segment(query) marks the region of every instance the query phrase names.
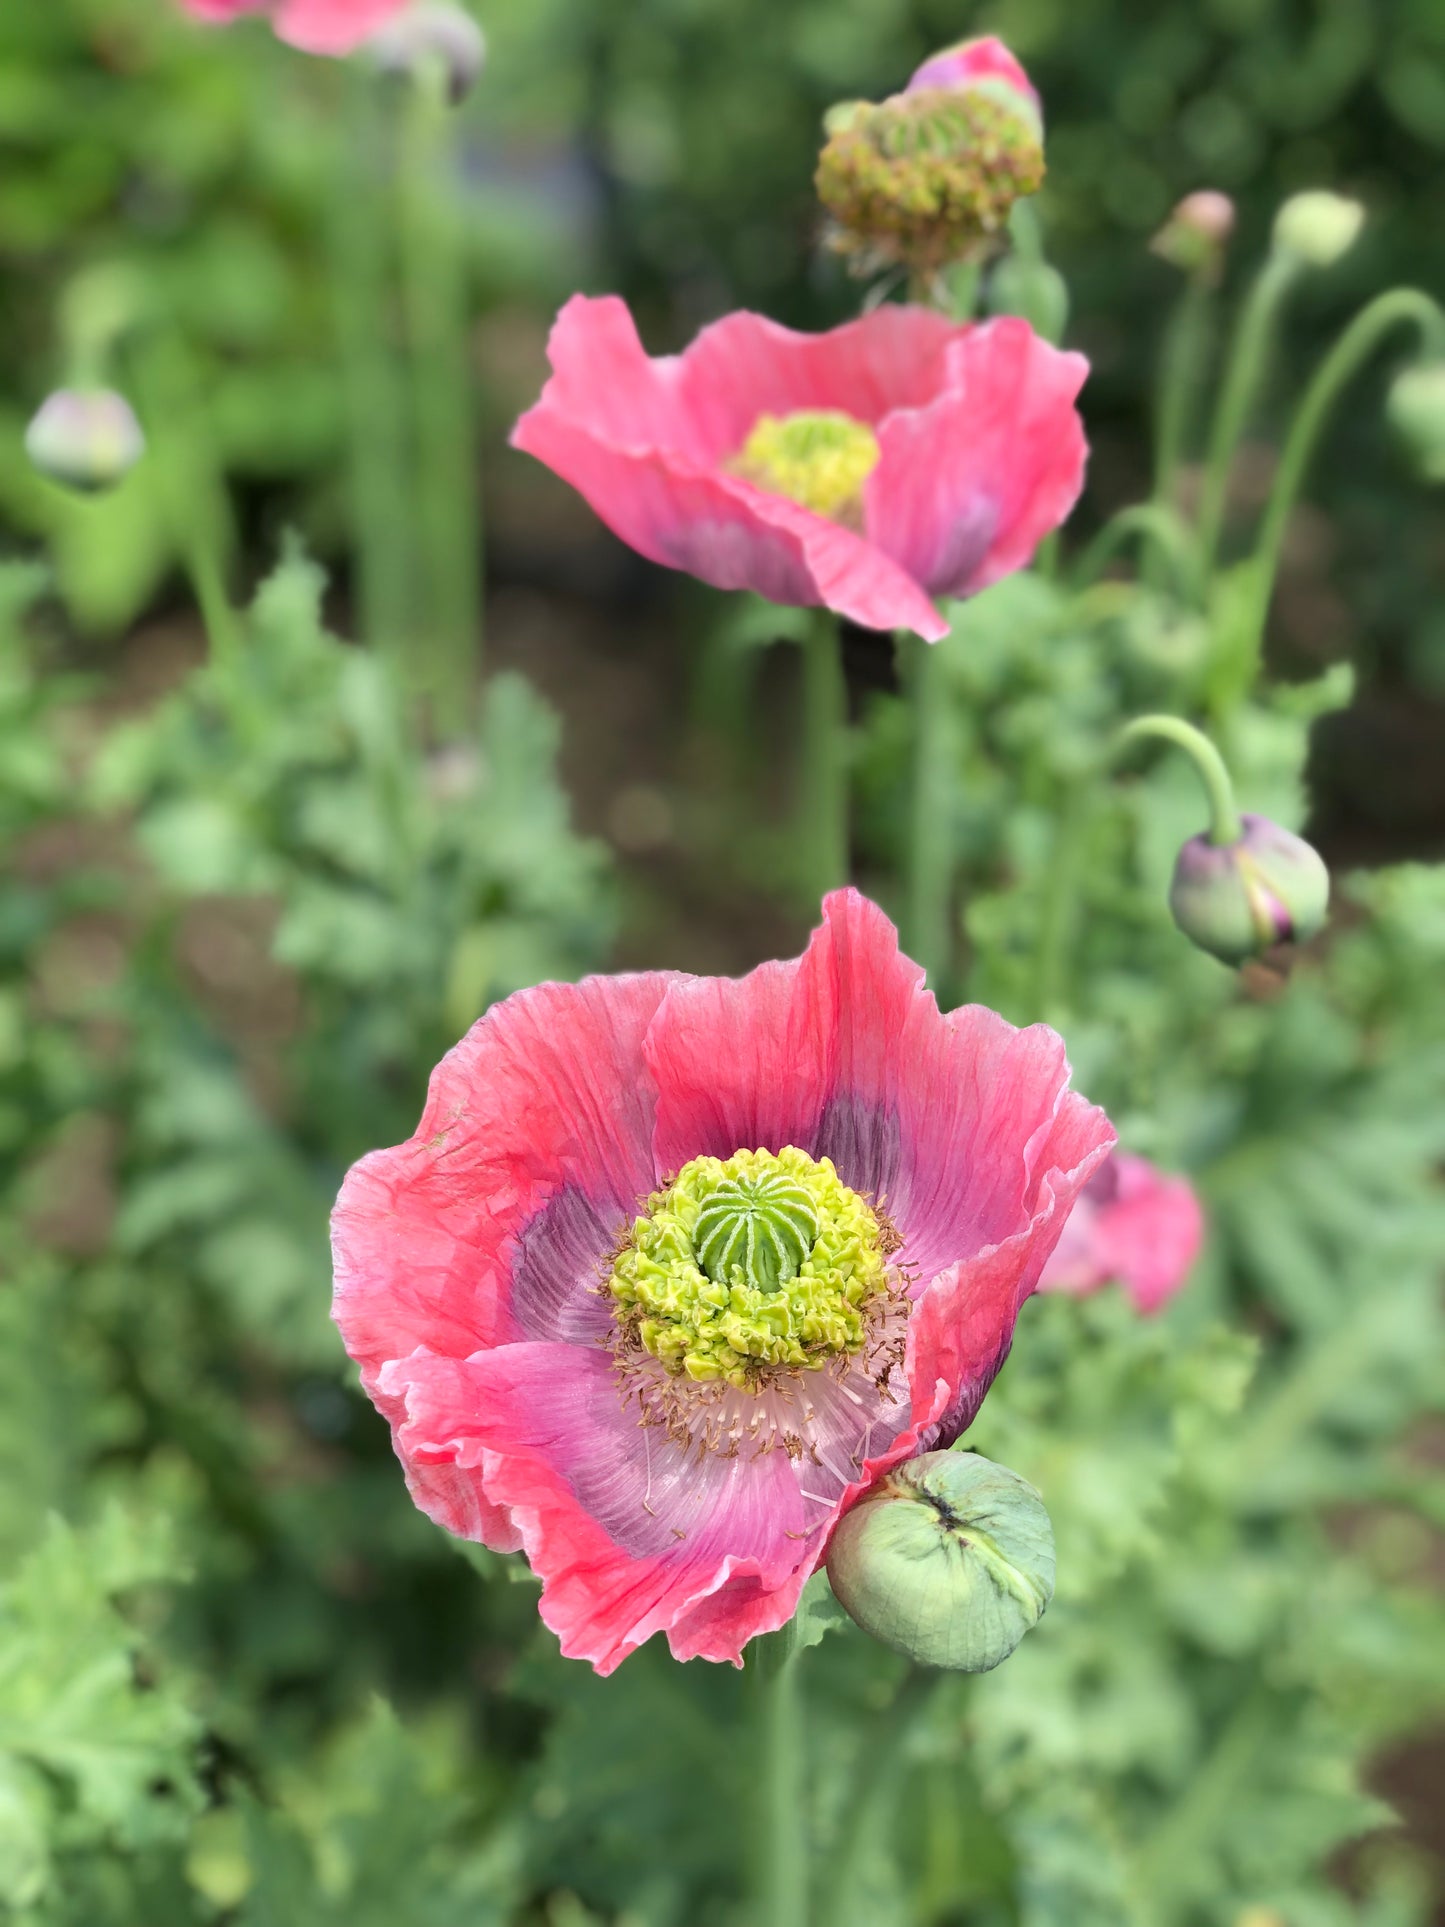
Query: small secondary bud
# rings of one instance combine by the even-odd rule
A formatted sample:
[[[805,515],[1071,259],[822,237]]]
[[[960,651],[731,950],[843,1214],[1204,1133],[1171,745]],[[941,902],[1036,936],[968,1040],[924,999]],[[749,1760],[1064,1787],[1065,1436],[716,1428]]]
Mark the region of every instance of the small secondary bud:
[[[1354,244],[1364,224],[1365,210],[1361,203],[1326,190],[1309,190],[1292,196],[1277,210],[1273,235],[1275,249],[1315,268],[1329,268],[1345,256]]]
[[[32,465],[47,478],[77,490],[96,492],[114,486],[134,467],[146,449],[142,429],[129,403],[120,394],[108,389],[61,389],[48,396],[30,422],[25,435],[26,452]]]
[[[1266,818],[1245,813],[1240,818],[1242,833],[1236,841],[1220,844],[1204,834],[1193,838],[1180,851],[1170,891],[1170,908],[1178,928],[1198,946],[1226,963],[1238,965],[1283,941],[1308,939],[1323,926],[1329,904],[1329,873],[1322,859],[1309,843]]]
[[[934,274],[953,263],[978,258],[994,244],[1016,199],[1037,191],[1045,175],[1039,100],[1018,63],[997,40],[978,40],[940,54],[920,67],[905,91],[878,104],[847,101],[825,116],[826,142],[816,175],[817,192],[835,222],[831,243],[864,271],[900,264],[915,274]]]
[[[1234,203],[1227,195],[1211,190],[1200,190],[1183,197],[1151,243],[1152,250],[1173,265],[1188,273],[1217,270],[1235,225],[1236,213]]]
[[[1435,483],[1445,482],[1445,359],[1417,364],[1404,370],[1394,380],[1388,394],[1386,406],[1387,421],[1424,480]]]
[[[1042,1615],[1054,1592],[1055,1558],[1052,1529],[1040,1495],[1018,1475],[971,1452],[936,1451],[905,1462],[888,1474],[845,1515],[834,1533],[827,1564],[833,1592],[852,1618],[875,1639],[921,1664],[971,1672],[988,1671],[1006,1659]]]
[[[1069,316],[1070,300],[1068,287],[1062,275],[1047,261],[1015,253],[1005,257],[994,270],[989,285],[989,309],[996,314],[1018,315],[1025,319],[1044,340],[1056,344],[1062,340]]]
[[[432,66],[443,75],[449,100],[455,105],[461,102],[476,83],[485,62],[485,40],[481,27],[463,8],[438,0],[423,0],[398,14],[366,42],[366,50],[375,65],[388,74],[415,76]]]

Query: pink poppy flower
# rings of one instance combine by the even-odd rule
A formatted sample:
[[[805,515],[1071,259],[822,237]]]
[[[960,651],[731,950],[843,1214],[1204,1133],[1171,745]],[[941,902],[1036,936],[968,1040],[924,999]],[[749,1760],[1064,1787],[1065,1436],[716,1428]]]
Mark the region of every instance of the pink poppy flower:
[[[963,327],[920,307],[887,305],[822,335],[805,335],[743,311],[711,324],[680,357],[648,358],[621,299],[577,297],[563,307],[548,344],[553,377],[511,437],[578,490],[613,531],[647,558],[726,589],[750,589],[777,603],[828,607],[869,628],[908,628],[933,641],[948,632],[931,596],[968,596],[1027,564],[1041,539],[1065,519],[1080,493],[1087,450],[1075,399],[1088,370],[1081,355],[1057,351],[1014,316]]]
[[[367,1391],[389,1422],[414,1501],[447,1530],[505,1552],[522,1548],[542,1582],[541,1613],[567,1653],[608,1673],[649,1636],[665,1631],[675,1657],[740,1661],[744,1643],[788,1621],[839,1517],[886,1468],[962,1433],[1009,1350],[1015,1322],[1081,1188],[1114,1140],[1103,1114],[1071,1091],[1062,1041],[1043,1025],[1020,1031],[982,1007],[941,1014],[881,911],[850,889],[830,896],[804,957],[728,981],[663,972],[537,986],[491,1009],[435,1070],[420,1127],[406,1144],[365,1156],[347,1176],[334,1215],[335,1317]]]
[[[402,9],[407,0],[180,0],[186,11],[198,19],[226,23],[246,13],[261,11],[270,14],[277,36],[298,48],[315,54],[341,55],[351,52]]]
[[[1042,1275],[1040,1290],[1087,1294],[1112,1281],[1121,1283],[1141,1313],[1157,1312],[1185,1283],[1203,1242],[1204,1220],[1200,1203],[1188,1179],[1163,1172],[1145,1159],[1121,1150],[1100,1167],[1086,1186]]]

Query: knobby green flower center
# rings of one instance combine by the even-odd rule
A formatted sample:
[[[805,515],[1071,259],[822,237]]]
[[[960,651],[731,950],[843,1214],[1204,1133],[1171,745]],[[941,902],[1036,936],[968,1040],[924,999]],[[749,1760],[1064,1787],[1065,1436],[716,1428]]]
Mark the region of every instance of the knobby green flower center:
[[[867,1307],[888,1288],[888,1260],[901,1241],[889,1222],[840,1180],[830,1160],[815,1161],[793,1146],[777,1152],[741,1150],[725,1161],[706,1156],[687,1163],[670,1186],[654,1194],[620,1246],[607,1284],[622,1327],[672,1375],[702,1384],[723,1382],[741,1390],[760,1390],[770,1370],[820,1369],[836,1357],[863,1352],[868,1338]]]
[[[881,456],[878,440],[867,424],[836,410],[801,410],[782,417],[762,415],[731,465],[736,474],[762,488],[782,495],[821,516],[862,528],[864,486]]]

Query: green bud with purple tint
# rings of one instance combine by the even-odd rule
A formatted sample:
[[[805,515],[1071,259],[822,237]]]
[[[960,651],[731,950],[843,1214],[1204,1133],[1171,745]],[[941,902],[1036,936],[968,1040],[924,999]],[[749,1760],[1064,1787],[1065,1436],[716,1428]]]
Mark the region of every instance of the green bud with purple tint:
[[[47,397],[31,421],[25,435],[25,449],[32,466],[47,478],[78,491],[96,492],[115,486],[141,458],[145,448],[144,434],[129,403],[118,392],[103,388],[60,389]]]
[[[403,10],[366,41],[366,50],[373,63],[384,73],[418,78],[430,69],[438,73],[450,104],[457,105],[472,91],[485,63],[486,47],[482,29],[466,10],[445,0],[424,0]]]
[[[826,1567],[834,1594],[857,1624],[879,1642],[923,1665],[972,1672],[988,1671],[1008,1657],[1041,1617],[1054,1593],[1055,1555],[1051,1524],[1039,1493],[1018,1475],[971,1452],[935,1451],[901,1464],[877,1483],[842,1519],[833,1537]]]
[[[1266,818],[1246,813],[1240,816],[1241,834],[1233,841],[1217,844],[1208,833],[1190,839],[1179,854],[1170,891],[1170,908],[1178,928],[1198,946],[1226,963],[1238,965],[1284,941],[1305,941],[1322,927],[1328,910],[1329,874],[1324,862],[1310,844]]]

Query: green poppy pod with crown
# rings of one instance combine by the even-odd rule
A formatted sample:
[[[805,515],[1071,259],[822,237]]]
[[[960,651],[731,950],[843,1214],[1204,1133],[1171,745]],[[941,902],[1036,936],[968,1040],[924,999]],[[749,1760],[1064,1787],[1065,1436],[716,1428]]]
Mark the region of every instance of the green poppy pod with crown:
[[[901,1464],[877,1483],[839,1522],[828,1553],[828,1574],[835,1596],[861,1628],[883,1644],[923,1665],[970,1672],[989,1671],[1007,1658],[1043,1615],[1055,1588],[1055,1554],[1051,1523],[1039,1493],[1018,1475],[969,1451],[934,1451]]]
[[[853,102],[834,107],[824,121],[828,138],[816,174],[817,192],[832,218],[831,244],[864,273],[900,264],[915,276],[933,274],[954,263],[982,257],[997,245],[1015,201],[1038,190],[1044,178],[1043,129],[1039,98],[1020,65],[997,38],[969,40],[924,62],[903,92],[879,103]]]

